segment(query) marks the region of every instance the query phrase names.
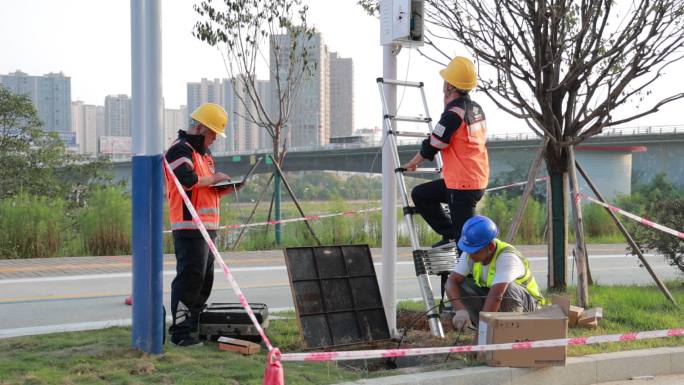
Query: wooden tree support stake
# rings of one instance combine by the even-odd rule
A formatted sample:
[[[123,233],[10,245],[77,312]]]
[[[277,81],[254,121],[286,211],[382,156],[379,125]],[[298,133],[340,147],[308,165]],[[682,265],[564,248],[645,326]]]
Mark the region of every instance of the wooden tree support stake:
[[[568,146],[568,153],[570,169],[569,168],[570,183],[572,191],[571,198],[571,202],[573,213],[576,245],[575,250],[575,255],[578,277],[577,293],[578,305],[581,307],[587,307],[589,303],[588,282],[587,274],[588,268],[588,258],[585,241],[583,227],[583,221],[580,203],[579,186],[576,172],[574,146]]]
[[[535,180],[540,166],[543,159],[544,150],[548,143],[549,137],[546,136],[539,148],[535,158],[530,167],[527,180],[520,203],[513,221],[510,226],[505,238],[506,242],[512,242],[516,234],[523,217],[529,198],[535,186]]]
[[[640,261],[647,270],[663,294],[676,306],[679,306],[665,285],[656,274],[631,236],[619,219],[610,209],[605,208],[606,212],[610,215],[613,220],[622,234],[635,251]],[[576,167],[599,201],[606,203],[606,201],[600,192],[592,182],[579,163],[575,161]]]
[[[296,206],[301,216],[304,218],[306,217],[300,205],[291,188],[280,167],[273,157],[271,156],[272,161],[273,159],[273,164],[278,173],[281,177],[284,184],[289,194]],[[315,233],[308,220],[304,220],[305,223],[312,236],[317,243],[318,246],[321,246],[322,244],[315,234]]]

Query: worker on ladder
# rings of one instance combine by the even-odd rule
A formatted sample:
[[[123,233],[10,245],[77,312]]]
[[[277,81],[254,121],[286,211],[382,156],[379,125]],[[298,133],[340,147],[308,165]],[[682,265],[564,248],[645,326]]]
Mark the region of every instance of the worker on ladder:
[[[441,248],[456,247],[456,242],[461,236],[461,231],[464,223],[475,214],[476,204],[483,196],[488,183],[489,173],[488,153],[485,146],[486,138],[486,125],[484,113],[480,105],[470,99],[469,92],[477,86],[477,76],[474,63],[465,57],[457,56],[439,73],[443,79],[444,110],[430,137],[423,141],[420,151],[407,163],[401,167],[413,172],[423,160],[428,159],[432,161],[437,153],[441,152],[443,165],[442,178],[418,185],[412,191],[412,198],[417,212],[424,218],[431,228],[442,236],[442,240],[431,246]],[[446,215],[441,203],[449,204],[450,218]]]

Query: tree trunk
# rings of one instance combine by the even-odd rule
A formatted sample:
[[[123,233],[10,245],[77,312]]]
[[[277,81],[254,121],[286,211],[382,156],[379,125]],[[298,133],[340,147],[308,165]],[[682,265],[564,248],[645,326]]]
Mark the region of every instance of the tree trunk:
[[[549,290],[564,291],[567,285],[567,267],[566,250],[568,231],[568,213],[567,209],[569,200],[568,193],[568,158],[566,149],[559,149],[555,143],[550,142],[545,152],[545,159],[549,176],[547,201],[549,218],[549,238],[548,249],[549,253],[548,274],[548,286]]]
[[[276,167],[274,164],[273,169],[274,187],[273,191],[274,213],[274,221],[281,221],[281,177],[278,172]],[[281,159],[281,155],[279,149],[279,135],[275,135],[273,143],[273,152],[272,161],[280,165]],[[280,247],[282,242],[282,228],[280,223],[276,223],[274,227],[275,242],[277,247]]]
[[[281,221],[281,180],[280,176],[274,166],[274,172],[273,170],[274,178],[274,192],[273,190],[274,198],[274,221]],[[275,238],[276,246],[280,247],[282,243],[281,223],[275,223]]]

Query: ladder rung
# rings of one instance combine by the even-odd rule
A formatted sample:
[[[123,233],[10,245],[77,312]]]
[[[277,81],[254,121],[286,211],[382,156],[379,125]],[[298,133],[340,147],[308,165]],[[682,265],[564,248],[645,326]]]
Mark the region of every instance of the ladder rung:
[[[437,173],[441,172],[441,169],[439,168],[416,168],[416,170],[414,171],[405,171],[403,172],[410,173]]]
[[[441,172],[441,168],[417,168],[413,171],[406,170],[406,169],[402,167],[399,167],[394,170],[395,172],[410,173],[437,173]]]
[[[386,84],[403,86],[410,87],[419,87],[417,88],[423,87],[424,83],[422,82],[403,81],[399,80],[391,79],[385,79],[381,77],[380,77],[375,80],[379,83],[383,83]]]
[[[428,117],[418,117],[404,116],[400,116],[386,115],[385,117],[395,121],[413,122],[426,123],[431,122],[432,119]]]
[[[418,132],[402,131],[390,130],[389,132],[388,130],[388,134],[392,134],[397,136],[408,137],[415,137],[424,138],[429,136],[431,134],[423,132]]]

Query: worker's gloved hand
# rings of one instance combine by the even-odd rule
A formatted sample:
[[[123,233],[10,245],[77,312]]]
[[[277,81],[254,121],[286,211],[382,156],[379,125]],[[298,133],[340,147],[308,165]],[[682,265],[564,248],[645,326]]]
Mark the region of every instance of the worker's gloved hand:
[[[467,326],[472,326],[469,315],[468,311],[464,309],[461,309],[456,311],[452,319],[452,323],[455,329],[459,331],[463,331]]]

